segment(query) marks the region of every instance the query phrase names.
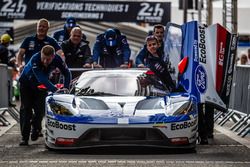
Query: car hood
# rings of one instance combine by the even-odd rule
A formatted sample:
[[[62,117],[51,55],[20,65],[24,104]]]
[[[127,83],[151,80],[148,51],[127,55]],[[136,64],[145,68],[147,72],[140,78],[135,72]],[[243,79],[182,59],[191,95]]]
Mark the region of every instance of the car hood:
[[[46,100],[47,104],[50,104],[52,101],[61,104],[74,113],[74,115],[86,115],[107,117],[113,117],[136,116],[147,116],[159,114],[167,115],[165,107],[170,105],[175,106],[179,106],[175,104],[185,101],[189,101],[189,97],[187,97],[180,95],[161,97],[154,97],[134,96],[110,96],[106,97],[100,96],[76,96],[72,95],[58,94],[59,95],[48,96]],[[137,104],[144,100],[149,100],[151,99],[156,101],[161,107],[152,108],[148,109],[136,109]],[[154,105],[154,102],[151,104]]]

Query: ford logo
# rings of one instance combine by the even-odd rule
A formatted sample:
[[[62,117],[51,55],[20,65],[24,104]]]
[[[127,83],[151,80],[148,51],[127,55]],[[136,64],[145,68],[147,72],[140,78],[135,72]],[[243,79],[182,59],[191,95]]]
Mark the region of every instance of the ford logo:
[[[195,83],[197,88],[199,92],[203,94],[204,93],[205,93],[207,86],[207,75],[205,70],[203,66],[200,65],[196,68],[195,73],[195,81],[196,81]]]

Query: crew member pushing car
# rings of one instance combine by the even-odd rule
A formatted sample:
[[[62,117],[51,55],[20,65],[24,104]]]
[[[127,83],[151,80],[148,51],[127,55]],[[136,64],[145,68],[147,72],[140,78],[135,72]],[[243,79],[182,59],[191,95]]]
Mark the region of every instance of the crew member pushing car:
[[[163,61],[163,57],[158,49],[159,47],[159,43],[156,37],[152,35],[146,38],[147,53],[148,61],[148,68],[154,72],[156,76],[158,76],[160,80],[164,83],[167,88],[171,91],[175,90],[175,84],[172,79],[168,70],[168,68],[167,64]]]
[[[82,31],[79,27],[75,27],[71,30],[70,37],[68,40],[62,42],[61,46],[65,56],[65,61],[68,67],[71,68],[90,68],[92,63],[92,59],[91,52],[89,45],[89,42],[82,39]],[[79,76],[82,72],[80,71],[72,71],[72,77],[73,79]]]
[[[118,29],[114,29],[110,28],[105,31],[105,33],[98,35],[93,49],[93,63],[95,67],[112,68],[120,67],[125,68],[129,67],[128,66],[131,51],[127,42],[126,36],[121,34],[121,33]]]
[[[33,127],[31,136],[31,140],[34,141],[38,139],[39,131],[41,128],[41,122],[44,115],[45,105],[45,98],[47,94],[47,91],[41,90],[37,87],[42,84],[46,87],[48,91],[54,92],[58,90],[49,80],[49,76],[50,72],[56,68],[59,68],[61,72],[65,77],[64,82],[64,87],[69,88],[71,78],[71,74],[67,67],[65,63],[59,55],[55,54],[55,49],[50,45],[45,45],[40,52],[36,53],[25,66],[22,72],[19,80],[20,84],[21,102],[24,108],[20,112],[20,123],[22,139],[20,143],[21,146],[28,145],[29,136],[30,136],[31,125],[32,113],[32,109],[34,110],[34,114]]]

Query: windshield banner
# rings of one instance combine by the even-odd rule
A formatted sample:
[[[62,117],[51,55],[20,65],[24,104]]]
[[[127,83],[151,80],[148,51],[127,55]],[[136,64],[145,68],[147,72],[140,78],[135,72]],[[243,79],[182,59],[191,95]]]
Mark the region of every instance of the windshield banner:
[[[52,0],[54,1],[42,0],[4,0],[0,2],[0,20],[4,21],[18,19],[36,19],[45,18],[49,20],[65,20],[66,17],[73,16],[78,20],[89,21],[95,21],[118,22],[127,22],[150,23],[158,23],[165,24],[170,21],[170,16],[171,2],[143,2],[111,1],[95,1],[73,0]]]

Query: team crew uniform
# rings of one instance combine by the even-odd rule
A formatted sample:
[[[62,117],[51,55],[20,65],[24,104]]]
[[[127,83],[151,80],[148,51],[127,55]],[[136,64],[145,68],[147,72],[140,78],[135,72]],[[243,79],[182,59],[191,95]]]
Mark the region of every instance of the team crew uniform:
[[[135,64],[136,62],[136,67],[140,64],[145,64],[143,65],[148,66],[148,56],[149,54],[147,49],[147,45],[145,44],[136,57]],[[160,47],[159,46],[158,51],[160,55],[164,55],[164,43],[162,43]]]
[[[126,36],[122,35],[116,33],[115,30],[109,29],[103,34],[101,34],[97,36],[95,46],[94,44],[93,53],[93,61],[101,65],[102,67],[107,68],[111,68],[120,67],[120,65],[124,64],[128,64],[131,52],[131,51],[127,42]]]
[[[66,63],[69,68],[82,68],[84,64],[88,63],[90,64],[92,63],[92,59],[91,52],[90,48],[88,44],[90,42],[82,40],[79,45],[75,46],[70,40],[65,40],[61,45],[63,51],[65,56],[65,61]],[[74,78],[78,76],[79,74],[79,72],[72,72],[72,78]]]
[[[31,123],[30,121],[32,117],[32,109],[34,109],[34,117],[32,121],[33,128],[32,131],[31,139],[37,136],[41,127],[41,122],[43,118],[44,114],[45,99],[47,95],[47,91],[55,92],[57,89],[48,79],[50,72],[56,68],[59,68],[61,72],[65,77],[64,84],[64,88],[69,88],[71,78],[71,74],[66,65],[63,61],[59,55],[55,55],[55,57],[52,61],[47,68],[41,63],[41,52],[36,53],[25,66],[19,80],[20,82],[21,102],[24,108],[20,112],[20,121],[22,140],[27,142],[29,139],[31,127]],[[43,84],[46,86],[47,90],[39,90],[37,86]]]
[[[168,68],[167,64],[163,61],[162,57],[156,57],[152,55],[148,52],[148,68],[154,72],[157,77],[161,80],[170,91],[174,91],[176,87],[175,83],[174,83],[168,70]]]
[[[52,38],[48,36],[46,36],[43,40],[39,40],[36,35],[33,36],[25,38],[20,47],[21,48],[25,49],[25,64],[29,63],[28,62],[34,54],[38,52],[46,45],[50,45],[54,47],[56,51],[61,49],[61,48],[54,38]]]

